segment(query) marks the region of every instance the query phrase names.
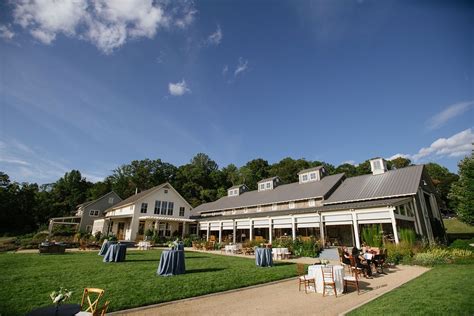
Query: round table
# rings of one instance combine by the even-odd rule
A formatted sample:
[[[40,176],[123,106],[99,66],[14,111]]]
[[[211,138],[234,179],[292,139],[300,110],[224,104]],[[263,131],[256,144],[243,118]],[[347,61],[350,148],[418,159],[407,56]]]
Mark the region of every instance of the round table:
[[[255,248],[255,252],[256,264],[258,266],[265,267],[269,267],[273,266],[273,262],[272,253],[270,248]]]
[[[185,261],[184,250],[164,250],[161,254],[160,260],[157,272],[158,275],[163,276],[169,276],[183,274],[185,273]]]
[[[109,241],[105,240],[104,241],[99,252],[99,255],[104,256],[109,248],[112,244],[116,244],[118,242],[113,241]]]
[[[127,246],[124,244],[112,244],[108,249],[105,255],[104,256],[103,262],[121,262],[125,261],[126,255],[126,250]]]
[[[316,293],[323,293],[323,278],[321,269],[322,265],[312,265],[308,267],[308,275],[311,277],[315,277],[316,289]],[[336,291],[338,295],[343,293],[344,287],[344,267],[339,265],[333,266],[334,279],[336,286]],[[325,294],[333,295],[335,292],[327,290]]]
[[[31,311],[26,315],[31,316],[50,316],[48,315],[55,316],[55,315],[62,316],[70,316],[74,315],[80,311],[80,305],[78,304],[61,304],[58,309],[58,313],[56,315],[56,307],[55,305],[39,308]]]

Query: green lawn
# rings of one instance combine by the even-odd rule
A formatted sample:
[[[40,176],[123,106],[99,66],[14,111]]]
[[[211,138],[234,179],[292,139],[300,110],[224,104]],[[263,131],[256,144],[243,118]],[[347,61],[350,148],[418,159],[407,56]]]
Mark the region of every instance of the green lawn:
[[[361,307],[350,313],[351,316],[360,315],[468,315],[474,315],[474,264],[472,261],[465,264],[455,264],[435,266],[434,268],[421,276]]]
[[[453,219],[444,219],[443,221],[448,233],[474,233],[474,226],[472,226],[462,222],[455,218],[451,218]]]
[[[95,253],[68,253],[62,255],[17,254],[5,253],[0,255],[0,315],[20,315],[40,306],[50,305],[49,293],[61,285],[75,292],[69,302],[79,304],[84,287],[98,287],[106,290],[105,298],[111,300],[110,311],[118,310],[218,292],[291,277],[296,275],[295,264],[278,263],[272,268],[255,267],[255,259],[215,255],[193,252],[186,252],[186,274],[172,277],[157,277],[156,273],[161,251],[153,250],[144,252],[128,251],[126,263],[103,263],[102,258]]]

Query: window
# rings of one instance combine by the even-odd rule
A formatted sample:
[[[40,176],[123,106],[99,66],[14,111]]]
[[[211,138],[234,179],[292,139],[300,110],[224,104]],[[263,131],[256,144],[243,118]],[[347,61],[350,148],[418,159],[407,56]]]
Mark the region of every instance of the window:
[[[265,184],[263,183],[261,184],[260,185],[260,190],[265,190]]]
[[[234,191],[233,190],[229,190],[229,196],[233,196],[234,195]]]
[[[184,207],[180,207],[179,210],[179,216],[184,216],[185,214],[185,208]]]
[[[289,202],[289,208],[291,209],[295,208],[295,202]]]
[[[113,204],[114,200],[113,196],[112,198],[111,196],[108,200],[109,205],[110,204]]]
[[[315,180],[316,178],[316,174],[317,173],[314,172],[310,173],[310,178],[311,180]]]
[[[308,181],[308,175],[306,174],[305,173],[302,177],[302,181],[304,182]]]
[[[168,210],[167,215],[173,215],[174,206],[174,202],[168,202]]]
[[[266,183],[266,188],[269,189],[271,188],[271,183],[269,182]]]
[[[272,205],[272,209],[273,211],[277,210],[277,204],[275,203],[273,204]]]
[[[238,189],[235,189],[234,191],[234,195],[238,195]]]
[[[166,201],[162,201],[161,204],[161,215],[166,215],[167,208],[168,206],[168,202]]]
[[[168,192],[167,188],[166,190],[165,188],[164,193],[167,194]]]
[[[141,213],[147,213],[147,207],[148,207],[147,203],[142,203],[141,206]]]
[[[160,214],[160,211],[161,201],[157,200],[155,202],[154,214]]]
[[[99,216],[99,210],[90,210],[89,215],[93,217],[95,217]]]

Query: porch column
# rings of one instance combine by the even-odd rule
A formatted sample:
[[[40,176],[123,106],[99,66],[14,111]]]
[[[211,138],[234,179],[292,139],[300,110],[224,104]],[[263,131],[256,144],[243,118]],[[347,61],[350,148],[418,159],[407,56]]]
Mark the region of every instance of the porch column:
[[[182,237],[184,240],[186,229],[186,222],[183,222],[182,229]]]
[[[428,213],[425,199],[423,191],[420,188],[418,192],[418,193],[421,206],[424,220],[425,225],[428,236],[427,236],[430,242],[430,243],[434,242],[434,239],[432,231],[431,222],[430,224]]]
[[[320,233],[320,237],[322,245],[321,245],[324,249],[325,247],[325,236],[323,220],[323,216],[321,212],[319,212],[319,219],[320,219],[319,223]]]
[[[416,199],[414,196],[412,201],[413,205],[413,209],[415,214],[415,217],[418,229],[418,233],[421,235],[423,235],[423,230],[421,224],[419,211],[417,206]]]
[[[292,223],[292,239],[295,240],[296,238],[296,229],[295,220],[294,216],[291,217]]]
[[[249,240],[253,240],[253,220],[251,219],[249,219]]]
[[[272,220],[271,218],[267,219],[269,220],[269,242],[271,245],[272,241],[272,230],[273,226],[272,224]]]
[[[51,235],[53,227],[54,223],[53,225],[53,220],[50,220],[49,222],[48,233],[49,231],[49,236]]]
[[[394,213],[394,208],[391,208],[390,211],[391,222],[394,235],[395,243],[398,244],[399,244],[399,240],[397,228],[396,221]]]
[[[154,225],[155,232],[156,230],[158,234],[159,225],[159,221],[157,219],[155,222],[155,227]]]
[[[361,247],[360,243],[359,230],[358,225],[357,216],[354,210],[353,209],[351,210],[353,223],[354,233],[355,243],[357,248],[360,249]]]
[[[210,222],[208,222],[207,225],[207,230],[206,228],[207,234],[206,241],[209,241],[210,235]]]
[[[220,240],[217,242],[221,243],[222,241],[222,222],[219,222],[219,238],[218,240]]]
[[[236,223],[234,219],[233,222],[233,244],[236,244]]]

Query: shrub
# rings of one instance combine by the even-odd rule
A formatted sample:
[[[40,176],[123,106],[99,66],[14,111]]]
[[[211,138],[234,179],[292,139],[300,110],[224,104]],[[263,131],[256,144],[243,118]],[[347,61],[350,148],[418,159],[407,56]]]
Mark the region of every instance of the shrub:
[[[437,264],[443,264],[452,262],[458,259],[472,258],[474,253],[470,250],[459,249],[455,249],[443,248],[436,247],[426,250],[428,251],[418,253],[414,256],[413,260],[413,264],[421,265],[426,266],[433,266]]]
[[[449,246],[449,248],[454,249],[461,249],[470,250],[474,250],[474,247],[469,244],[474,244],[474,238],[468,240],[458,239],[452,242]]]
[[[76,229],[74,226],[68,225],[56,225],[58,226],[54,226],[51,233],[52,236],[74,236],[76,233]]]
[[[297,257],[315,257],[319,254],[320,248],[320,242],[313,237],[308,240],[304,240],[298,237],[294,241],[290,238],[282,238],[274,240],[272,247],[279,247],[286,248]]]
[[[369,246],[374,247],[382,247],[383,243],[383,238],[382,231],[380,225],[370,225],[372,226],[364,227],[362,230],[362,238],[365,243]]]
[[[387,259],[389,263],[398,264],[402,262],[405,263],[409,263],[414,253],[414,248],[410,245],[404,242],[400,242],[397,246],[397,244],[388,243],[384,246],[387,250]]]
[[[49,232],[40,232],[36,234],[35,234],[32,239],[33,240],[38,241],[42,241],[46,240],[49,236]]]
[[[416,240],[416,233],[411,229],[401,229],[399,234],[400,236],[400,240],[405,243],[411,246],[412,246],[415,244]]]

